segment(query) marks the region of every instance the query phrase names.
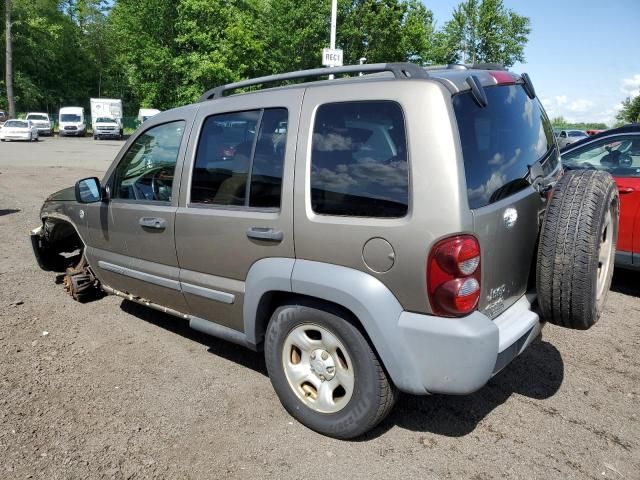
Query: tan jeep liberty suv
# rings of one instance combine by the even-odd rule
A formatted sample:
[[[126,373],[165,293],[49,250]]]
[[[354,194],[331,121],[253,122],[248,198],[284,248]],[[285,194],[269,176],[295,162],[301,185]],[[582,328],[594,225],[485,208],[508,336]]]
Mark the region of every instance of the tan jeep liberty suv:
[[[467,394],[480,388],[536,339],[545,321],[583,330],[597,322],[611,279],[618,221],[618,194],[609,176],[599,171],[563,172],[553,131],[528,75],[511,73],[495,65],[420,68],[412,64],[374,64],[295,72],[226,85],[207,91],[197,103],[161,113],[148,120],[132,135],[102,179],[88,178],[48,198],[41,210],[41,225],[30,234],[36,256],[43,269],[68,269],[64,284],[75,299],[86,299],[98,289],[187,319],[193,328],[264,353],[269,375],[282,405],[298,420],[313,430],[339,438],[353,438],[373,428],[391,409],[399,391],[415,394]],[[63,252],[79,252],[72,265]]]

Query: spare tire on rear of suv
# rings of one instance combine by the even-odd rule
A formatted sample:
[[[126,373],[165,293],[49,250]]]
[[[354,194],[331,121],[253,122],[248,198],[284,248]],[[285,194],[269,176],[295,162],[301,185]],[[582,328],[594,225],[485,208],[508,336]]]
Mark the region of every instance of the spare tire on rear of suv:
[[[589,329],[599,318],[611,283],[618,229],[619,198],[617,188],[610,174],[595,170],[567,171],[555,186],[544,216],[538,251],[536,279],[539,305],[543,319],[557,325],[574,329]]]

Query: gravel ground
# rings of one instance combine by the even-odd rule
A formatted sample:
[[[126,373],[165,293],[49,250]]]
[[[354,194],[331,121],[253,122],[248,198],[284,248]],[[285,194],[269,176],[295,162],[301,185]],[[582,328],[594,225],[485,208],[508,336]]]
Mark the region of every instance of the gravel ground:
[[[604,315],[594,328],[583,333],[547,325],[539,340],[480,391],[467,397],[402,397],[387,420],[364,439],[348,442],[325,438],[298,424],[284,411],[270,385],[261,355],[190,330],[185,322],[113,297],[81,305],[66,295],[55,274],[39,270],[31,252],[27,232],[38,225],[38,212],[44,197],[84,176],[102,175],[123,142],[46,138],[36,144],[0,143],[0,290],[0,478],[303,478],[444,478],[640,479],[640,274],[617,270]]]

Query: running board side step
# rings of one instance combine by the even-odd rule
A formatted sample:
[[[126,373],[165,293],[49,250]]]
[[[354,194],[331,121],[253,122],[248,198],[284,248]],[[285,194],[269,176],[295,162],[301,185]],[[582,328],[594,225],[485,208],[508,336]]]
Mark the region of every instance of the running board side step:
[[[189,324],[190,328],[215,337],[240,345],[245,347],[252,348],[247,342],[245,334],[239,331],[212,322],[207,320],[192,316],[189,316]]]

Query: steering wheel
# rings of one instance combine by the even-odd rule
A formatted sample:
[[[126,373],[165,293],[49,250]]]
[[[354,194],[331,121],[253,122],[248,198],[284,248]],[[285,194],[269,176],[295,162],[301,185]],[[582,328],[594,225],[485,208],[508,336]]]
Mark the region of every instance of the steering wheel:
[[[620,155],[619,162],[619,166],[627,168],[632,166],[633,162],[633,158],[630,154],[625,152]]]
[[[169,182],[168,186],[166,182],[162,177],[168,173],[166,169],[161,169],[155,172],[151,178],[151,188],[154,196],[153,200],[166,201],[170,200],[170,191],[171,185]],[[169,190],[169,192],[167,195],[167,190]]]

